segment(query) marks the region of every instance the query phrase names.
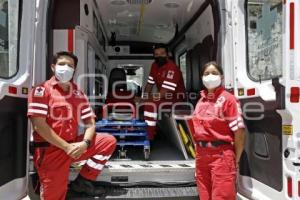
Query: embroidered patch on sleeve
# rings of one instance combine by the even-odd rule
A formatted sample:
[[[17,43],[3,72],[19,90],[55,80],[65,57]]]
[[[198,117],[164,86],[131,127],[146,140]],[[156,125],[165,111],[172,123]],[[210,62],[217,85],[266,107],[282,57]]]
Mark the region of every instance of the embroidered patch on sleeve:
[[[73,93],[75,96],[81,96],[82,95],[80,91],[78,90],[74,90]]]
[[[175,72],[171,70],[169,70],[167,76],[168,79],[173,79]]]
[[[34,97],[43,97],[45,93],[45,88],[40,86],[36,88],[34,92]]]

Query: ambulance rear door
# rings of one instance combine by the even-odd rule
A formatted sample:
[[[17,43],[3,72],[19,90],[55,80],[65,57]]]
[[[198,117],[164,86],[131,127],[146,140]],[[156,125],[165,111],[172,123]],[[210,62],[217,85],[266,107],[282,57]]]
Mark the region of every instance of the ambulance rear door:
[[[285,110],[285,86],[283,72],[283,26],[284,6],[281,0],[241,0],[232,2],[231,7],[232,28],[233,64],[233,74],[232,79],[234,87],[234,93],[240,100],[246,127],[246,139],[245,150],[242,156],[240,165],[239,188],[239,192],[243,195],[251,199],[285,199],[286,195],[284,161],[283,155],[285,136],[282,131],[290,117]]]
[[[283,65],[283,74],[286,91],[285,99],[286,103],[286,112],[289,116],[289,120],[283,125],[283,140],[282,144],[284,161],[283,164],[283,173],[284,188],[286,191],[286,196],[290,199],[300,199],[300,150],[300,99],[300,58],[300,35],[299,37],[300,29],[300,11],[300,2],[295,0],[286,0],[284,3],[284,31],[283,38],[284,36]]]
[[[26,116],[27,108],[27,95],[31,85],[31,71],[33,60],[33,48],[35,9],[35,1],[9,0],[0,0],[0,199],[14,200],[23,198],[27,194],[28,174],[28,151],[29,131],[28,121]]]

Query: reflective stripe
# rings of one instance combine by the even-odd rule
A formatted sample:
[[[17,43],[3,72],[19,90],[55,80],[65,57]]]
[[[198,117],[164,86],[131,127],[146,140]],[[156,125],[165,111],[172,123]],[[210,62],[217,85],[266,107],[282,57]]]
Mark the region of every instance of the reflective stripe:
[[[44,110],[30,109],[28,109],[28,113],[33,113],[47,115],[48,112]]]
[[[169,89],[175,91],[175,87],[174,89],[173,87],[169,86],[163,84],[162,87],[166,89]]]
[[[92,157],[95,159],[101,161],[107,160],[112,156],[110,155],[106,156],[100,155],[96,155]]]
[[[230,124],[229,122],[229,127],[231,128],[237,124],[237,120],[232,121]]]
[[[153,80],[155,79],[151,76],[147,77],[151,80]]]
[[[146,122],[148,126],[156,126],[156,122],[154,121],[145,120],[145,122]]]
[[[91,112],[87,114],[82,116],[81,119],[85,119],[93,115],[93,113]]]
[[[104,166],[105,165],[99,164],[97,163],[90,159],[89,159],[86,164],[92,168],[96,169],[97,170],[102,170]]]
[[[170,81],[164,81],[163,83],[170,86],[177,87],[177,84],[169,82]]]
[[[237,125],[231,128],[232,131],[237,131],[238,130],[238,126]]]
[[[157,116],[157,113],[155,113],[144,111],[144,116],[151,117],[151,118],[155,118],[156,120]]]
[[[48,109],[48,105],[44,104],[36,103],[29,103],[29,107],[36,107]]]
[[[241,122],[239,122],[238,125],[239,128],[244,128],[245,127],[243,123]]]
[[[82,109],[82,114],[87,112],[92,110],[91,109],[89,106],[88,108],[87,108],[83,110]]]
[[[148,83],[152,84],[156,83],[155,82],[148,79]]]

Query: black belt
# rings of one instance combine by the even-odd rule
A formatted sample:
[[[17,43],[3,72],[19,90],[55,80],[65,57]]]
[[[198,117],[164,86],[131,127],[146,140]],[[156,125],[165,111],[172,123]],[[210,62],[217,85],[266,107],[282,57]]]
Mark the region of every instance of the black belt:
[[[50,143],[46,142],[30,142],[29,151],[31,155],[34,155],[35,149],[38,148],[48,148],[50,145]]]
[[[49,147],[51,144],[48,142],[32,142],[31,145],[35,148],[42,148]],[[65,142],[72,143],[74,142],[74,140],[69,140],[71,141],[67,141]]]
[[[46,142],[34,142],[32,143],[34,148],[40,148],[49,147],[50,145],[50,143]]]
[[[204,147],[217,147],[221,145],[233,145],[231,144],[233,143],[220,140],[216,140],[218,141],[199,141],[198,144],[199,146]]]
[[[30,142],[29,151],[31,155],[34,155],[35,149],[38,148],[46,148],[50,147],[50,143],[48,142]],[[68,141],[66,142],[70,143],[74,142],[74,140],[72,141]]]

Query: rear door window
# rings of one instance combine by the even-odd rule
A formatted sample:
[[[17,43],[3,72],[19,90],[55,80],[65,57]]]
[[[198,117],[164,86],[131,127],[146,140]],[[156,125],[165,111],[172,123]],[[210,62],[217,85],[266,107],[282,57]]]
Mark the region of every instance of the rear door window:
[[[273,78],[282,76],[282,36],[283,32],[282,25],[282,0],[251,0],[247,2],[247,30],[246,30],[248,41],[248,74],[251,79],[255,81],[268,80]]]
[[[0,0],[0,78],[9,78],[13,76],[17,73],[18,69],[17,65],[18,51],[18,34],[19,22],[18,24],[19,18],[19,0]]]

